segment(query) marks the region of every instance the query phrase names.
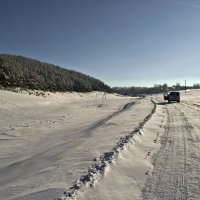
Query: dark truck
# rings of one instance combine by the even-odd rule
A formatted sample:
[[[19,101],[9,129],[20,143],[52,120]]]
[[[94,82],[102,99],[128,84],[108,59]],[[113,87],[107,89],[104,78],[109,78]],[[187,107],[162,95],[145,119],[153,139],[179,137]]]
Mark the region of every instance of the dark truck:
[[[168,104],[169,103],[172,101],[180,102],[180,92],[177,92],[174,91],[170,92],[164,93],[164,100],[168,100]]]

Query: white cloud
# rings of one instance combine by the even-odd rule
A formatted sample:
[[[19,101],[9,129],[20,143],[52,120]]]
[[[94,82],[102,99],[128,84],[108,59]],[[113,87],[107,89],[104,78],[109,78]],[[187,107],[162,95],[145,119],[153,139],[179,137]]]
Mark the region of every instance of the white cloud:
[[[193,8],[200,9],[200,4],[192,3],[191,2],[189,3],[181,1],[177,1],[167,0],[163,0],[169,2],[170,2],[170,3],[182,6],[189,7]]]

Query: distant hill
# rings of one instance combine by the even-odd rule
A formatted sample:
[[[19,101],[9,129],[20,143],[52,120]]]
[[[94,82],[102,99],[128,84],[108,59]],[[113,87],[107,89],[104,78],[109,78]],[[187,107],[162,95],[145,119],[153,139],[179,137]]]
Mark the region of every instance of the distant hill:
[[[111,88],[103,83],[103,82],[87,75],[71,70],[70,70],[57,66],[21,56],[10,55],[4,54],[0,54],[0,85],[7,87],[18,87],[31,89],[35,89],[47,91],[71,91],[82,92],[97,91],[101,91],[110,92]]]

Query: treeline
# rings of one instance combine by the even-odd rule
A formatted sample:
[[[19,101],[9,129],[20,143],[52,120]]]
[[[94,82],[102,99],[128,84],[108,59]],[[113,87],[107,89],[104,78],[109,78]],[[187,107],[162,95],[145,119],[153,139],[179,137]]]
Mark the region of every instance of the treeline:
[[[65,69],[55,65],[49,64],[32,59],[19,56],[3,54],[0,54],[0,85],[4,87],[20,87],[26,89],[33,89],[47,91],[70,91],[83,92],[98,91],[111,92],[111,88],[105,84],[101,81],[87,75],[71,70]]]
[[[170,86],[169,86],[166,84],[161,85],[157,84],[152,87],[114,87],[113,90],[115,92],[124,95],[134,96],[149,95],[163,93],[168,91],[172,91],[176,90],[176,91],[188,89],[200,89],[200,84],[195,84],[192,86],[181,86],[178,82],[176,85]]]

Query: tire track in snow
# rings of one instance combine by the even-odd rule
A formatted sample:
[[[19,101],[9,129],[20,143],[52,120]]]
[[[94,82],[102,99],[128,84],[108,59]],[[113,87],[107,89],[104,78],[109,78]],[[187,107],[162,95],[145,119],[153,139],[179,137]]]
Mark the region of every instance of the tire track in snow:
[[[190,104],[189,102],[181,102],[181,104],[187,106],[191,108],[199,111],[200,109],[200,105],[195,103]]]
[[[56,156],[54,150],[57,149],[56,153],[57,152],[61,153],[64,151],[62,147],[66,145],[69,142],[63,141],[65,142],[59,143],[57,145],[44,150],[45,151],[39,152],[39,153],[20,161],[14,162],[9,165],[5,166],[5,167],[0,169],[0,173],[1,177],[0,182],[0,186],[4,185],[6,181],[6,183],[11,183],[13,179],[18,179],[16,178],[22,177],[26,174],[33,173],[33,172],[32,168],[27,167],[30,166],[35,166],[34,168],[34,172],[44,167],[44,163],[46,165],[56,159]],[[121,108],[117,111],[106,117],[98,121],[93,123],[90,127],[80,132],[85,133],[88,135],[93,133],[93,131],[101,126],[109,120],[119,115],[127,110],[137,103],[141,102],[132,101],[126,104]],[[8,173],[10,177],[8,180]],[[72,144],[68,144],[68,146],[70,145]],[[51,154],[48,153],[51,152]]]
[[[161,139],[161,147],[159,151],[156,155],[153,163],[155,167],[151,177],[149,176],[145,185],[143,189],[143,200],[158,200],[179,199],[183,200],[190,199],[200,199],[200,163],[199,154],[200,156],[199,143],[199,130],[192,121],[192,117],[186,114],[191,113],[187,106],[183,108],[181,104],[173,104],[169,105],[166,105],[165,108],[167,112],[168,118],[165,128],[165,132]]]
[[[96,181],[97,181],[98,177],[103,175],[108,167],[112,164],[117,157],[119,153],[124,147],[126,144],[130,142],[134,135],[140,133],[142,128],[143,128],[146,123],[156,111],[156,104],[152,99],[153,106],[152,111],[146,116],[142,122],[140,122],[139,126],[135,128],[132,132],[120,138],[119,142],[109,151],[102,154],[99,159],[96,160],[96,163],[91,166],[86,173],[79,178],[69,190],[65,192],[62,196],[58,198],[58,200],[62,200],[75,199],[79,193],[84,191],[93,186]],[[105,119],[106,121],[119,114],[129,109],[132,104],[126,104],[123,109],[117,112]],[[100,124],[104,123],[103,119],[101,122],[100,120]],[[94,129],[97,126],[93,126]]]
[[[124,105],[123,108],[121,108],[117,111],[106,117],[94,123],[88,128],[84,130],[82,131],[88,134],[87,135],[92,133],[92,131],[93,131],[101,126],[111,119],[117,116],[131,108],[132,106],[136,104],[136,101],[131,101],[133,102],[130,102]],[[137,102],[137,103],[141,103],[139,102],[141,101]],[[140,98],[139,100],[141,100]]]
[[[44,144],[48,144],[48,141],[42,141],[43,145],[43,148],[32,154],[25,157],[25,159],[13,162],[6,166],[0,169],[0,173],[1,177],[0,182],[0,187],[12,183],[13,180],[17,181],[21,178],[26,178],[29,174],[33,174],[44,169],[48,165],[53,162],[55,163],[60,160],[61,154],[66,154],[66,150],[65,145],[69,149],[67,153],[73,155],[75,147],[76,147],[85,142],[91,134],[95,134],[95,130],[100,127],[104,125],[107,121],[117,116],[126,111],[136,104],[138,104],[141,102],[141,98],[139,99],[135,100],[120,106],[121,108],[112,113],[105,117],[99,120],[94,121],[89,127],[84,130],[77,129],[77,131],[75,130],[71,137],[67,136],[67,140],[65,139],[65,135],[54,141],[53,146],[45,145]],[[46,196],[47,191],[43,191],[39,192],[36,192],[36,196],[45,194]],[[32,195],[27,195],[18,199],[28,199]],[[57,194],[57,196],[63,193],[59,191]],[[74,142],[77,138],[79,142]],[[52,189],[49,193],[51,194]]]

